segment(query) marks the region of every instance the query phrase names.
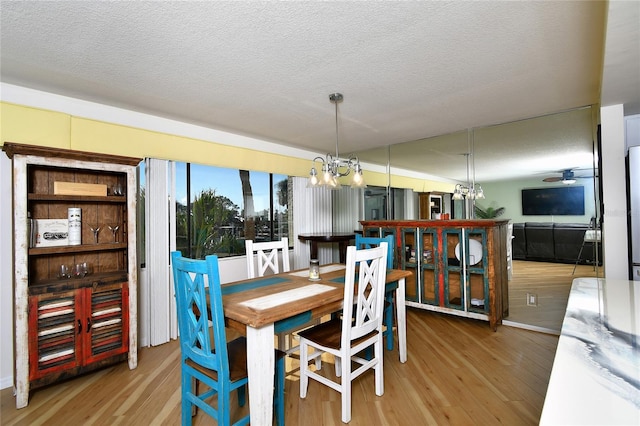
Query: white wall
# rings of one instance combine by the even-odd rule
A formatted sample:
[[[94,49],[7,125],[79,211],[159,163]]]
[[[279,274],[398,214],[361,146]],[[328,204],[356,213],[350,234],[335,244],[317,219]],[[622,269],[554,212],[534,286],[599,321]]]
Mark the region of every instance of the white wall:
[[[640,114],[635,115],[627,116],[625,118],[625,132],[626,148],[634,146],[640,146]]]
[[[628,259],[627,214],[625,163],[626,149],[625,145],[623,105],[618,104],[601,108],[602,160],[602,180],[604,209],[603,220],[603,249],[605,278],[628,280]]]
[[[13,221],[11,184],[12,178],[11,160],[2,152],[0,156],[0,199],[3,200],[0,207],[0,322],[0,371],[0,389],[13,386],[13,267],[13,259],[12,254],[13,234],[12,225]]]

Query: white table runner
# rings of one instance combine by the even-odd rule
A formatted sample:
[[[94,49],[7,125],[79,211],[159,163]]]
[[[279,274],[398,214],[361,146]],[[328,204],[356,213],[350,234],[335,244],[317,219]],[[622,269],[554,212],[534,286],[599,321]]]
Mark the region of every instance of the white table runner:
[[[335,289],[335,287],[321,284],[311,284],[304,287],[286,291],[245,301],[240,304],[258,310],[266,309],[285,304],[293,301],[317,295]]]

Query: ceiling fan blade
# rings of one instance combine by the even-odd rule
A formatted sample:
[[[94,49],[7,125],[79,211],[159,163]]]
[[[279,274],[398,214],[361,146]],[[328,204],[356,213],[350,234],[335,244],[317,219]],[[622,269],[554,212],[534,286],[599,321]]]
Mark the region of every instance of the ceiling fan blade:
[[[564,178],[560,177],[550,177],[542,179],[544,180],[542,181],[546,182],[557,182],[562,180]]]

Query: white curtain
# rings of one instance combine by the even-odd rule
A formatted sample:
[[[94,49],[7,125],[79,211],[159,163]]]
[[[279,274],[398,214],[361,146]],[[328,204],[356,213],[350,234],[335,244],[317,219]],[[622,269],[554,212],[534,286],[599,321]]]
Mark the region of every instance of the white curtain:
[[[146,180],[147,184],[145,200],[146,254],[145,252],[146,266],[144,288],[141,288],[141,304],[147,304],[141,311],[149,317],[140,319],[148,331],[150,346],[162,344],[177,336],[175,301],[169,261],[170,251],[175,249],[175,190],[174,167],[172,162],[155,159],[146,159]]]
[[[293,184],[293,228],[289,239],[294,241],[293,260],[293,269],[307,268],[309,264],[309,243],[298,240],[296,235],[310,233],[329,233],[333,231],[332,216],[332,203],[331,190],[324,188],[307,188],[307,178],[293,177]],[[320,264],[333,263],[333,255],[331,245],[321,244],[317,247]]]

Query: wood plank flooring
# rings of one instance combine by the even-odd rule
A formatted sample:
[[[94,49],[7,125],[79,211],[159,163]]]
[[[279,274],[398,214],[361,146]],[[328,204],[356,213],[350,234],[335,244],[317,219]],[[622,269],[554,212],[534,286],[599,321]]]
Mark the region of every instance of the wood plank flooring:
[[[590,265],[578,265],[573,275],[574,264],[569,264],[523,261],[515,260],[513,264],[513,277],[509,284],[509,314],[508,321],[528,325],[558,333],[560,332],[573,279],[579,277],[595,277],[597,273],[603,274],[601,270],[597,271]],[[527,293],[537,295],[537,305],[533,306],[527,305]]]
[[[399,363],[397,349],[385,352],[384,362],[385,394],[381,397],[375,396],[373,372],[367,372],[353,383],[351,425],[400,425],[417,424],[470,425],[475,424],[536,425],[539,421],[558,338],[553,335],[503,326],[494,333],[486,322],[420,310],[408,309],[408,363]],[[125,363],[59,384],[33,391],[28,407],[16,411],[11,389],[1,390],[0,424],[5,425],[174,425],[180,424],[180,375],[178,342],[174,341],[157,347],[140,349],[138,369],[130,371]],[[340,425],[340,397],[338,393],[311,380],[306,399],[300,400],[298,375],[294,373],[288,376],[286,382],[286,425]],[[214,421],[200,412],[194,419],[193,425],[212,425]],[[333,375],[333,358],[326,357],[323,363],[322,374]],[[247,406],[235,409],[235,415],[246,412]],[[292,360],[288,367],[293,368],[298,361]]]

